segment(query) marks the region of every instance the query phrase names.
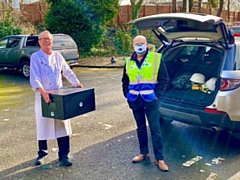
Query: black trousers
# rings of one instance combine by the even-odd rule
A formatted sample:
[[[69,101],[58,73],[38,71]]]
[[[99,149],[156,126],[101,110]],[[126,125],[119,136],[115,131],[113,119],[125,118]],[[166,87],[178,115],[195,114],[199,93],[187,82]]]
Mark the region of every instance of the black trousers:
[[[57,141],[59,149],[58,153],[59,159],[60,160],[65,159],[63,158],[68,158],[68,155],[70,151],[70,140],[69,136],[67,136],[63,137],[57,138]],[[47,140],[39,140],[38,142],[39,152],[38,150],[38,155],[42,157],[47,155],[48,154],[47,149],[48,151]]]
[[[150,102],[146,102],[139,96],[137,100],[134,102],[128,102],[130,107],[131,108],[136,122],[137,128],[138,141],[139,141],[140,154],[145,154],[145,155],[149,153],[148,142],[147,129],[146,120],[147,118],[148,122],[151,134],[153,148],[156,160],[162,160],[164,159],[163,152],[163,148],[162,135],[159,121],[160,117],[159,106],[159,102],[156,100]]]

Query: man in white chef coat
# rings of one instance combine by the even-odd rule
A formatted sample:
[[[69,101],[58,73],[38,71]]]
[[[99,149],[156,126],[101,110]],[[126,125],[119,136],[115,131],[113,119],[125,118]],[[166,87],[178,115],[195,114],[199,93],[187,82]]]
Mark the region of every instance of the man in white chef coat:
[[[38,149],[38,156],[35,161],[35,165],[39,165],[43,164],[44,159],[48,153],[47,140],[53,139],[57,139],[59,150],[58,154],[59,156],[59,165],[64,166],[71,166],[72,164],[68,156],[70,149],[70,142],[69,137],[72,133],[71,125],[69,120],[58,120],[50,118],[46,118],[42,116],[41,95],[47,104],[51,102],[49,95],[52,94],[52,90],[63,88],[62,75],[70,82],[73,86],[81,88],[83,87],[60,53],[52,50],[53,40],[52,34],[48,31],[44,31],[39,34],[39,44],[41,49],[31,55],[30,68],[30,82],[32,89],[35,93],[35,112],[37,131]]]

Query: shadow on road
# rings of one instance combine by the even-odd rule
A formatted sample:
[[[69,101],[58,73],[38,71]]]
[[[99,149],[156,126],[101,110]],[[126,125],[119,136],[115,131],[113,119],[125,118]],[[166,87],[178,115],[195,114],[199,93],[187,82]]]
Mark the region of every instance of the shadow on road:
[[[149,134],[149,139],[151,159],[139,164],[132,164],[131,159],[138,154],[138,144],[135,131],[132,131],[86,148],[73,155],[73,166],[68,168],[60,167],[57,166],[57,161],[48,162],[44,166],[34,167],[33,164],[34,160],[28,161],[6,170],[0,172],[0,179],[8,180],[19,179],[48,179],[91,180],[157,180],[155,179],[170,180],[176,179],[179,180],[202,180],[207,178],[211,172],[217,173],[220,179],[227,179],[233,173],[225,168],[230,165],[238,167],[239,162],[235,162],[235,157],[238,156],[240,148],[238,140],[224,132],[220,132],[216,133],[196,127],[186,125],[175,122],[167,127],[162,127],[162,131],[164,142],[164,152],[166,161],[170,168],[170,172],[165,173],[160,171],[153,163],[154,158],[151,143],[151,139]],[[185,167],[181,164],[196,156],[201,156],[202,159],[189,167]],[[220,164],[211,164],[211,159],[221,157],[225,159]],[[212,165],[206,165],[207,162]]]
[[[10,76],[22,76],[21,72],[20,71],[10,70],[0,69],[0,73],[1,75]]]

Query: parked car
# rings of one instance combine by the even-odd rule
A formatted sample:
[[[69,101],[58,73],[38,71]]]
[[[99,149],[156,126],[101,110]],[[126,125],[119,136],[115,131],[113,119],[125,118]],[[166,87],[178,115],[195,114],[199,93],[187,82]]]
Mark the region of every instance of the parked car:
[[[135,24],[139,30],[143,30],[150,29],[156,35],[163,45],[159,48],[158,52],[162,53],[162,57],[166,64],[169,74],[170,80],[169,85],[160,101],[160,112],[164,122],[170,122],[173,120],[188,124],[200,126],[214,131],[225,130],[237,136],[240,132],[240,78],[240,41],[234,42],[234,38],[229,31],[222,18],[210,15],[183,13],[170,13],[166,14],[160,14],[139,18],[130,22],[131,24]]]
[[[13,70],[20,70],[25,78],[29,78],[30,72],[30,58],[31,54],[39,50],[40,48],[39,44],[38,43],[38,35],[30,34],[32,35],[14,35],[5,37],[0,40],[0,68],[8,69]],[[69,35],[63,34],[53,34],[53,50],[60,52],[65,59],[69,65],[71,67],[72,67],[78,64],[79,56],[78,50],[77,46],[75,42]]]
[[[240,26],[234,26],[230,27],[227,27],[233,31],[235,37],[240,37]]]

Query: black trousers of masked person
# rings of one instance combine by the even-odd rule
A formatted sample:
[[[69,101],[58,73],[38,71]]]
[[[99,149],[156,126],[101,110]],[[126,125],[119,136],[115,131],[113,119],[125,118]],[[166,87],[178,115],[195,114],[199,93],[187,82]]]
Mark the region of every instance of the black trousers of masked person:
[[[70,140],[69,136],[67,136],[63,137],[57,138],[57,141],[59,149],[58,153],[59,159],[60,160],[65,159],[63,158],[68,158],[68,155],[70,151]],[[39,150],[38,153],[39,156],[42,157],[46,156],[48,154],[47,150],[48,150],[47,144],[47,140],[39,140],[38,143]]]
[[[139,143],[140,153],[145,155],[149,153],[147,132],[146,117],[147,117],[148,122],[151,133],[152,139],[152,143],[156,161],[163,160],[164,160],[163,153],[163,148],[162,135],[159,121],[160,117],[159,106],[159,102],[156,100],[149,102],[144,101],[142,97],[138,96],[137,100],[134,102],[129,102],[128,100],[129,106],[133,112],[134,117],[137,125],[137,131],[138,139]]]

